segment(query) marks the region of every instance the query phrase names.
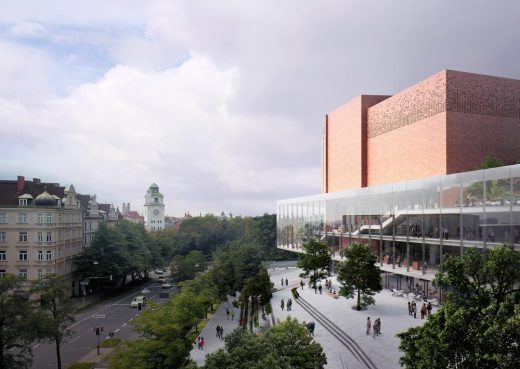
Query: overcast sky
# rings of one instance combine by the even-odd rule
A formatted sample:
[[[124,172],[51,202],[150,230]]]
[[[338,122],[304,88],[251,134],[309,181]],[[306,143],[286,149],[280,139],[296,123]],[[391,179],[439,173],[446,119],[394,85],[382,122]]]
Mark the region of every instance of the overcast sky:
[[[320,193],[322,128],[325,114],[359,94],[392,94],[441,70],[452,69],[520,79],[520,1],[393,0],[367,1],[232,1],[160,0],[18,1],[0,0],[0,179],[15,179],[17,175],[74,185],[78,192],[98,195],[99,202],[130,203],[133,210],[142,211],[145,192],[151,183],[157,183],[165,197],[167,215],[231,212],[246,216],[274,212],[277,199]]]

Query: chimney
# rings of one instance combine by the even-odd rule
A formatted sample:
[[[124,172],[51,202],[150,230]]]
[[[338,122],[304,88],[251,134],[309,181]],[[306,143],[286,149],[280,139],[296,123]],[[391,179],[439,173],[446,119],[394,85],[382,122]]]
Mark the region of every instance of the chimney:
[[[37,178],[33,178],[33,182],[36,184],[41,184],[41,179]]]
[[[25,181],[24,176],[18,176],[17,179],[17,192],[23,192],[25,185]]]

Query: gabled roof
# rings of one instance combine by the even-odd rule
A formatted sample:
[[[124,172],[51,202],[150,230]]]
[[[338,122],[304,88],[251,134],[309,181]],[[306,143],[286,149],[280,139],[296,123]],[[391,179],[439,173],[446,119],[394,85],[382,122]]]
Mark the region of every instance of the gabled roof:
[[[0,180],[0,206],[18,206],[18,199],[20,196],[28,194],[35,198],[46,190],[49,194],[57,196],[61,199],[64,197],[64,188],[54,183],[35,183],[32,181],[25,180],[23,190],[19,192],[17,188],[17,180]]]

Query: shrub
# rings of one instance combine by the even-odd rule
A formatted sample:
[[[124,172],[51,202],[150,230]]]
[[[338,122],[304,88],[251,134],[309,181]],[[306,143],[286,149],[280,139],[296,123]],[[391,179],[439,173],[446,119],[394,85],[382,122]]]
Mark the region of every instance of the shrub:
[[[111,347],[116,347],[120,344],[122,340],[118,338],[108,338],[110,339],[105,339],[105,340],[101,342],[100,347],[108,348]]]
[[[291,291],[294,298],[297,299],[299,298],[298,288],[296,287],[294,288],[292,288]]]

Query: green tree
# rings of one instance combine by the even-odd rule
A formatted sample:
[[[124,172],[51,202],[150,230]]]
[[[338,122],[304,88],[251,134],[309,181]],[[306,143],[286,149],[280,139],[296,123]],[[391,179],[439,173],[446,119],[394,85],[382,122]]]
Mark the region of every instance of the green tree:
[[[299,254],[299,259],[297,263],[298,267],[305,271],[299,276],[304,277],[310,277],[310,285],[313,286],[320,280],[327,277],[330,273],[331,257],[327,243],[320,241],[314,238],[310,238],[303,246],[305,253]]]
[[[174,256],[171,263],[172,277],[177,281],[181,281],[188,280],[194,278],[196,273],[206,270],[206,259],[204,255],[200,251],[196,250],[191,250],[186,256],[178,255]]]
[[[74,315],[74,311],[71,300],[66,293],[66,285],[63,278],[52,275],[48,275],[35,286],[31,292],[40,295],[40,302],[38,308],[40,315],[40,324],[43,328],[43,333],[46,339],[55,343],[57,363],[57,368],[60,369],[62,368],[60,347],[63,339],[70,335],[69,327],[75,320]]]
[[[341,263],[338,271],[337,278],[341,285],[339,294],[348,298],[354,298],[354,295],[357,295],[357,300],[356,307],[359,311],[364,306],[375,304],[375,300],[372,296],[376,293],[382,290],[380,270],[376,265],[377,256],[373,254],[368,246],[363,244],[354,243],[345,250],[344,254],[347,260]]]
[[[399,361],[406,368],[483,368],[516,368],[520,349],[520,295],[518,287],[520,280],[520,254],[508,246],[504,245],[483,252],[477,249],[470,249],[462,257],[447,257],[441,265],[442,273],[437,274],[434,283],[446,290],[446,301],[440,309],[428,319],[423,326],[415,327],[398,335],[401,341],[400,349],[404,354]]]
[[[255,276],[247,280],[241,292],[240,297],[241,316],[240,323],[245,330],[249,321],[250,329],[252,332],[254,326],[258,326],[260,313],[263,317],[271,312],[269,303],[272,296],[273,283],[271,281],[266,268],[262,267]]]
[[[225,349],[221,349],[207,356],[204,369],[248,369],[253,368],[261,369],[265,368],[280,369],[321,369],[327,362],[326,357],[320,344],[315,341],[306,328],[295,319],[288,318],[287,320],[271,328],[265,336],[258,336],[250,332],[237,329],[230,333],[225,339]]]
[[[0,279],[0,369],[24,369],[29,367],[32,362],[32,343],[40,338],[39,320],[28,302],[13,293],[21,284],[22,280],[15,276],[8,274]]]
[[[485,169],[499,167],[506,165],[503,161],[497,158],[494,153],[490,153],[486,155],[481,163],[476,169]]]

